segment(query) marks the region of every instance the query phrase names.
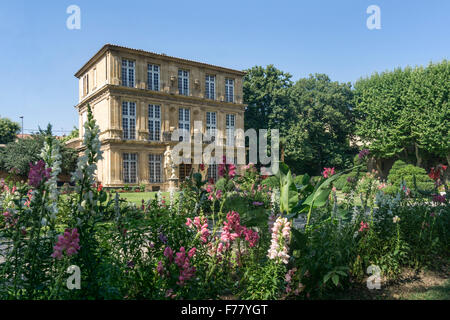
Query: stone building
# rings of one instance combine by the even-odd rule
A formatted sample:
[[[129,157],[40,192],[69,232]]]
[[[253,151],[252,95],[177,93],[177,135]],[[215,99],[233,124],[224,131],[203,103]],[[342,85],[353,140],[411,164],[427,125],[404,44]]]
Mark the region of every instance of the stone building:
[[[79,116],[80,137],[67,142],[68,145],[82,152],[83,125],[87,118],[87,103],[91,106],[93,114],[100,128],[100,137],[104,159],[98,163],[97,178],[105,187],[119,187],[145,184],[147,190],[168,190],[170,169],[163,166],[168,162],[166,150],[172,150],[178,141],[172,141],[171,136],[175,129],[186,129],[190,136],[183,137],[184,141],[193,141],[194,129],[194,121],[202,121],[201,130],[203,134],[209,133],[215,137],[203,142],[203,147],[212,141],[219,145],[234,147],[234,135],[236,129],[244,129],[244,110],[242,84],[244,72],[236,70],[145,51],[107,44],[100,49],[75,75],[79,80],[79,102],[75,107]],[[198,170],[198,164],[182,163],[175,168],[176,177],[180,182],[193,170]],[[204,175],[215,180],[217,176],[217,160],[213,156],[206,167]]]

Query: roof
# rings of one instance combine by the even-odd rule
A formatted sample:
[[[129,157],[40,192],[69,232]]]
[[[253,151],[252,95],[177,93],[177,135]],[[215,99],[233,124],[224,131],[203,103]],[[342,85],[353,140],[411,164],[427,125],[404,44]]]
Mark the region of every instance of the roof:
[[[205,63],[166,55],[167,54],[160,54],[140,49],[136,49],[110,44],[105,44],[96,54],[75,73],[75,77],[79,78],[82,74],[106,52],[112,50],[124,51],[128,52],[149,57],[157,58],[169,61],[191,64],[218,70],[225,72],[236,74],[243,76],[246,75],[244,71],[237,70],[214,65]]]

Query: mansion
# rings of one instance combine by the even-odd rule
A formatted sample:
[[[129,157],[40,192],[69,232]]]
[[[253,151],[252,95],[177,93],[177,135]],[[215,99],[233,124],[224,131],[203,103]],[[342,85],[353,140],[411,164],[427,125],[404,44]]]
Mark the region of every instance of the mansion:
[[[236,149],[234,145],[234,132],[238,129],[244,129],[244,110],[242,85],[244,72],[208,64],[130,48],[107,44],[100,49],[75,75],[79,80],[79,101],[75,107],[79,116],[79,138],[69,140],[66,144],[82,153],[83,125],[87,118],[87,104],[91,106],[93,115],[100,129],[100,137],[103,159],[98,163],[97,180],[107,187],[119,187],[145,184],[148,191],[167,190],[169,186],[169,170],[165,167],[167,154],[178,142],[171,138],[174,129],[185,129],[188,134],[177,141],[193,142],[194,130],[194,122],[202,121],[201,134],[208,134],[210,140],[202,142],[204,147],[210,142]],[[198,171],[200,166],[189,161],[173,168],[179,182],[183,181],[193,170]],[[213,156],[209,163],[205,163],[204,178],[217,179],[217,160]]]

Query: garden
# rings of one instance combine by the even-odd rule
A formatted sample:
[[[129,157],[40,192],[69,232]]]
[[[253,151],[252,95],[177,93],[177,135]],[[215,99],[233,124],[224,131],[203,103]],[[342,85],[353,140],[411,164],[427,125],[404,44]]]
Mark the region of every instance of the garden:
[[[294,175],[286,164],[282,163],[276,176],[260,176],[257,166],[250,163],[238,174],[235,166],[224,161],[219,166],[219,180],[214,184],[202,179],[201,172],[192,172],[176,193],[156,194],[146,201],[127,201],[117,192],[106,190],[95,179],[96,164],[101,158],[99,129],[90,112],[84,126],[84,153],[78,160],[72,179],[75,185],[75,191],[62,195],[56,183],[61,169],[60,143],[48,134],[38,161],[31,163],[27,182],[19,182],[7,179],[0,181],[0,299],[284,299],[322,299],[366,285],[374,289],[398,278],[404,269],[420,270],[437,268],[448,263],[450,249],[450,214],[447,166],[438,165],[429,172],[399,160],[395,163],[386,180],[381,180],[376,171],[367,170],[368,149],[362,149],[347,170],[324,167],[320,176]],[[81,278],[76,279],[77,269]]]

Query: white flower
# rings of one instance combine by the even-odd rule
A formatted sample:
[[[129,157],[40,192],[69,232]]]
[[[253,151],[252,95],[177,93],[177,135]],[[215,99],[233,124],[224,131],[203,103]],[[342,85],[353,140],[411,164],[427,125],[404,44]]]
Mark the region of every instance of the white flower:
[[[271,245],[268,251],[268,255],[269,259],[274,259],[279,258],[283,263],[287,264],[289,259],[288,250],[288,244],[290,240],[290,234],[291,224],[286,218],[278,217],[274,224],[272,228],[272,236]]]

